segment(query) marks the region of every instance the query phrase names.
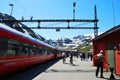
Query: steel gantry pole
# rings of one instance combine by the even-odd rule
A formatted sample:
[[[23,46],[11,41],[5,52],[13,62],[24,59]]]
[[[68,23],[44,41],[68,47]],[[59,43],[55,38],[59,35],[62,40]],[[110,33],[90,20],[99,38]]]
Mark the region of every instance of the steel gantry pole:
[[[73,2],[73,18],[75,21],[75,12],[76,2]]]
[[[97,21],[98,23],[97,16],[96,5],[94,7],[94,21],[95,19],[94,26],[94,37],[97,37],[98,35],[98,30]]]

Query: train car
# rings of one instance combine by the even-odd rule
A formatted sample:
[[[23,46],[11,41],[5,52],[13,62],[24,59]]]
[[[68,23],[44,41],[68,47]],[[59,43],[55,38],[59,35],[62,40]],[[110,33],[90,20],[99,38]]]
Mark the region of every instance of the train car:
[[[59,52],[59,50],[58,50],[54,47],[43,42],[33,38],[20,32],[5,25],[4,24],[0,24],[0,76],[3,75],[16,71],[22,68],[23,68],[36,64],[40,63],[57,58],[61,56]]]

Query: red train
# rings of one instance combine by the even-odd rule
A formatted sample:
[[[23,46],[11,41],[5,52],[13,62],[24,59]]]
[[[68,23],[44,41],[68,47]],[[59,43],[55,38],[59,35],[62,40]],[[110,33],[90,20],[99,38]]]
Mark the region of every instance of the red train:
[[[58,50],[54,47],[50,45],[48,45],[48,44],[38,40],[26,35],[14,29],[8,27],[8,26],[1,24],[0,25],[0,76],[3,75],[7,74],[8,73],[12,73],[10,72],[16,71],[22,68],[23,68],[36,64],[44,62],[50,60],[61,57],[61,53],[59,52],[62,52]]]

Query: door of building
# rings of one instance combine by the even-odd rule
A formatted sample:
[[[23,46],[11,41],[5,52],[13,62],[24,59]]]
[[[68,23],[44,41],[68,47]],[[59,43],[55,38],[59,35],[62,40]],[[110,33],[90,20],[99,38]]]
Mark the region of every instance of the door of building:
[[[108,66],[108,71],[109,69],[110,68],[115,68],[115,61],[114,57],[115,59],[114,54],[114,45],[112,44],[108,44],[107,47],[107,60],[109,65]]]

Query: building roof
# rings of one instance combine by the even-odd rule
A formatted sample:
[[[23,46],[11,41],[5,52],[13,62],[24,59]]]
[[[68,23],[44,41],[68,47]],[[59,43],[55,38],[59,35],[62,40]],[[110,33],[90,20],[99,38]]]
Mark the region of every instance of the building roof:
[[[116,26],[114,26],[114,27],[101,34],[95,38],[91,40],[93,41],[97,40],[111,34],[119,30],[120,30],[120,25]]]

